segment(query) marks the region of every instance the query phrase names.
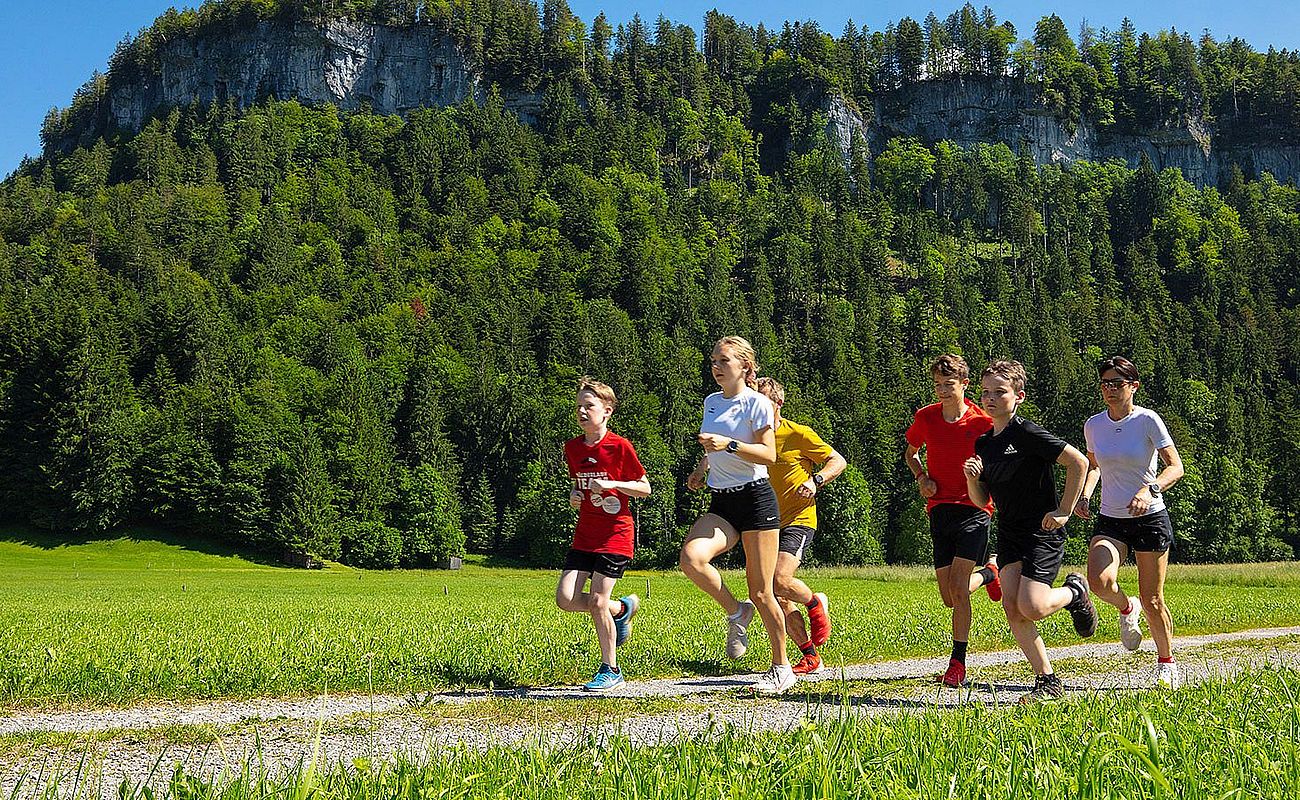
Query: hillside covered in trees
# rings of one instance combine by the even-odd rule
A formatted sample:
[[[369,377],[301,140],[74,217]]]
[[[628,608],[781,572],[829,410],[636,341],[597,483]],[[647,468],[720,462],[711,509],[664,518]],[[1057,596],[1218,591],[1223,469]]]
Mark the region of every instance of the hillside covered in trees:
[[[935,353],[958,349],[977,367],[1004,355],[1025,361],[1033,378],[1026,412],[1079,445],[1083,420],[1101,408],[1093,365],[1102,354],[1129,353],[1146,375],[1140,400],[1166,416],[1188,469],[1170,496],[1179,560],[1293,559],[1300,541],[1300,503],[1288,482],[1300,469],[1300,276],[1300,191],[1236,171],[1221,186],[1197,189],[1175,171],[1110,163],[1042,166],[1002,145],[958,147],[896,138],[873,157],[859,146],[846,161],[806,98],[814,82],[862,98],[895,83],[970,70],[1020,70],[1063,110],[1108,108],[1117,130],[1188,112],[1227,120],[1244,135],[1297,128],[1296,55],[1168,33],[1086,31],[1075,41],[1056,17],[1044,18],[1031,41],[969,5],[944,23],[902,21],[881,33],[849,27],[838,40],[805,23],[770,32],[710,13],[700,52],[695,30],[672,23],[585,26],[562,3],[295,3],[241,0],[166,16],[120,49],[102,82],[148,66],[152,43],[172,26],[235,25],[266,15],[387,15],[390,23],[447,25],[500,87],[524,87],[543,96],[536,126],[522,125],[491,89],[485,101],[391,117],[268,99],[246,110],[224,103],[171,109],[134,134],[110,131],[27,164],[0,186],[0,499],[14,520],[75,533],[146,523],[278,552],[308,553],[372,567],[422,564],[464,548],[555,566],[572,533],[560,443],[574,434],[573,380],[588,373],[613,383],[623,401],[612,427],[635,441],[656,492],[639,506],[640,564],[669,564],[703,498],[685,491],[713,339],[737,332],[756,342],[764,371],[788,385],[790,417],[812,423],[853,465],[825,494],[816,557],[824,562],[923,561],[929,552],[922,505],[901,459],[903,430],[930,392],[925,365]],[[49,143],[78,125],[96,81],[46,126]]]

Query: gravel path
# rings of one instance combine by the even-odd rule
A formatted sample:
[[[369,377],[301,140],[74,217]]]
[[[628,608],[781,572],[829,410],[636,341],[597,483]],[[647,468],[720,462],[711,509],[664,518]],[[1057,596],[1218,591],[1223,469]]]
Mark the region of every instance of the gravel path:
[[[945,690],[921,680],[946,667],[946,658],[928,658],[853,665],[808,678],[793,697],[757,700],[745,695],[758,675],[675,678],[628,682],[610,703],[589,702],[593,697],[569,686],[419,695],[336,696],[152,705],[108,710],[11,713],[0,717],[0,735],[9,734],[11,743],[0,749],[0,796],[16,798],[37,795],[53,776],[62,776],[61,789],[78,773],[81,795],[112,798],[122,780],[163,789],[175,763],[200,775],[232,774],[251,761],[277,773],[308,761],[317,745],[323,764],[351,763],[356,758],[385,759],[405,754],[418,760],[455,746],[476,749],[512,744],[571,745],[618,735],[645,745],[701,734],[724,723],[769,730],[787,730],[813,715],[851,713],[876,714],[977,702],[990,704],[1013,702],[1027,687],[1028,672],[1018,651],[971,654],[969,665],[974,683],[964,691]],[[1300,669],[1300,640],[1300,626],[1177,638],[1181,666],[1188,681],[1200,681],[1264,663]],[[1053,648],[1048,652],[1073,690],[1143,688],[1150,685],[1153,646],[1146,640],[1142,652],[1130,654],[1113,642]],[[824,698],[809,685],[832,680],[856,681],[863,685],[828,684]],[[173,726],[211,726],[202,736]]]

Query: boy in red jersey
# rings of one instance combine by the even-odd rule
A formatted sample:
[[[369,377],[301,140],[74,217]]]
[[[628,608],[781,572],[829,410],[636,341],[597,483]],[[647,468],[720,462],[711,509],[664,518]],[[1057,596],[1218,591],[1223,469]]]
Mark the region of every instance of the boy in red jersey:
[[[577,420],[585,433],[565,443],[565,456],[574,485],[570,493],[570,504],[579,511],[573,546],[565,559],[556,593],[556,603],[561,610],[591,614],[603,659],[597,674],[583,688],[589,691],[606,691],[625,682],[617,663],[615,649],[629,638],[631,620],[638,610],[639,600],[634,594],[610,601],[614,584],[623,574],[634,553],[634,523],[628,499],[649,497],[651,490],[647,475],[630,441],[608,430],[608,422],[618,402],[612,389],[605,384],[585,377],[579,383],[576,399]],[[583,590],[590,579],[590,591]]]
[[[934,563],[939,591],[944,605],[952,609],[953,646],[949,666],[939,680],[947,686],[960,687],[965,679],[965,661],[972,615],[970,595],[984,585],[992,601],[1002,600],[995,557],[985,559],[993,507],[991,501],[981,506],[969,498],[963,466],[974,454],[975,439],[992,428],[992,419],[976,405],[967,402],[965,394],[969,386],[969,367],[961,356],[948,354],[939,357],[930,365],[937,402],[919,409],[906,433],[907,444],[905,459],[918,485],[918,492],[926,499],[933,543]],[[919,455],[923,447],[925,451],[924,463]]]

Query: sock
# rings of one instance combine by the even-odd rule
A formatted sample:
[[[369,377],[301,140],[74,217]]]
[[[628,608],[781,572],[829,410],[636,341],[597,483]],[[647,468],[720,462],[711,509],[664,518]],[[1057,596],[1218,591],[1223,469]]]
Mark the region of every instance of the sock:
[[[799,647],[802,654],[809,656],[816,656],[817,654],[816,649],[812,642],[810,641]]]
[[[819,604],[818,598],[814,595],[811,601],[806,604],[807,609],[812,609],[816,608]]]
[[[1158,663],[1162,664],[1167,663],[1171,664],[1175,662],[1173,655],[1169,657],[1158,657]]]
[[[610,606],[610,613],[615,618],[622,616],[626,609],[625,604],[620,600],[616,601],[618,610],[616,612],[614,604]]]
[[[954,640],[953,643],[951,659],[959,662],[965,664],[968,646],[968,642]]]
[[[1126,606],[1119,613],[1123,615],[1126,615],[1132,612],[1133,608],[1131,599],[1126,601]]]
[[[996,576],[992,569],[986,566],[974,572],[979,575],[980,575],[982,580],[981,585],[983,586],[992,583]]]

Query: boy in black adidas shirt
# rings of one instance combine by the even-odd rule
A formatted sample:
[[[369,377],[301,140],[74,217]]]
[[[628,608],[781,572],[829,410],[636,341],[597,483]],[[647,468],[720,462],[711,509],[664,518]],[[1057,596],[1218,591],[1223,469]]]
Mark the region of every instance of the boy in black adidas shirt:
[[[982,376],[981,405],[993,420],[993,428],[976,439],[974,456],[964,466],[971,501],[983,506],[991,496],[997,507],[999,568],[1003,591],[1003,608],[1013,633],[1036,675],[1035,687],[1020,702],[1060,698],[1064,692],[1060,681],[1055,675],[1035,623],[1064,608],[1070,611],[1076,631],[1085,638],[1094,634],[1098,621],[1084,576],[1070,572],[1063,587],[1052,588],[1063,560],[1066,537],[1064,527],[1080,494],[1088,463],[1083,453],[1040,426],[1015,414],[1025,397],[1026,373],[1017,361],[998,361],[986,368]],[[1062,465],[1068,470],[1064,498],[1058,500],[1052,465]]]

